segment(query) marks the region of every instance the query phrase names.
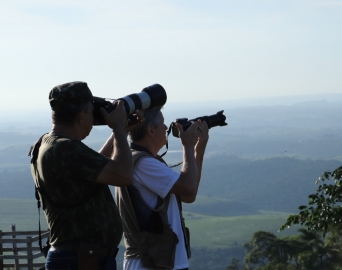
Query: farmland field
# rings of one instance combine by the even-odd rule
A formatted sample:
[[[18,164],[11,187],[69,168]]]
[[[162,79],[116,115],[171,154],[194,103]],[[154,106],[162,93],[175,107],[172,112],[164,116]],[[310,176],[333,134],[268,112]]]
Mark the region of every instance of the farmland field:
[[[260,230],[268,231],[273,233],[277,233],[278,229],[285,221],[289,214],[276,212],[260,211],[260,215],[232,216],[213,216],[190,212],[185,211],[184,216],[187,225],[190,229],[191,233],[191,243],[193,247],[218,248],[230,247],[236,245],[241,245],[250,240],[254,232]],[[0,230],[5,231],[11,231],[11,224],[15,224],[18,231],[31,230],[38,231],[38,213],[36,201],[33,199],[8,199],[0,198]],[[47,228],[45,217],[41,209],[40,217],[42,230]],[[279,233],[279,235],[290,234],[295,234],[297,230],[292,228],[284,232]],[[199,202],[212,202],[207,198],[203,198],[199,197]],[[214,197],[212,201],[218,201]]]

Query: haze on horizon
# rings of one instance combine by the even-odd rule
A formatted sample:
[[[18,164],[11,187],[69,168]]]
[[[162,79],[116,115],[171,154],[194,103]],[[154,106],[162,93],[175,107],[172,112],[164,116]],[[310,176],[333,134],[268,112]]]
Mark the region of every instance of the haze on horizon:
[[[131,0],[126,1],[60,0],[45,1],[41,0],[26,1],[20,0],[7,1],[1,0],[0,16],[1,50],[0,86],[1,92],[0,106],[2,110],[17,108],[21,110],[29,108],[48,109],[48,93],[54,86],[65,82],[79,80],[87,82],[94,95],[111,98],[117,98],[141,91],[144,87],[156,83],[163,85],[168,94],[168,102],[218,100],[229,100],[326,93],[342,93],[342,78],[341,74],[342,58],[341,48],[342,44],[342,0],[306,0],[300,1],[288,0],[280,1],[262,0],[258,1],[246,0],[183,1]]]

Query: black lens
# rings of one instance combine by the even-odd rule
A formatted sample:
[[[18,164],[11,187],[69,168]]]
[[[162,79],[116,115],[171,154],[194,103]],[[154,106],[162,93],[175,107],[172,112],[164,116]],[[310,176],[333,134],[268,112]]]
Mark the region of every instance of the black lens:
[[[178,123],[182,125],[184,131],[185,131],[191,126],[191,122],[195,122],[200,119],[201,121],[205,121],[207,124],[209,129],[216,126],[225,126],[228,124],[224,121],[226,120],[226,116],[222,114],[225,111],[222,110],[213,115],[207,116],[203,116],[188,120],[185,118],[176,119],[176,121],[171,124],[172,132],[172,134],[176,137],[178,137],[178,130],[175,124],[176,123]]]
[[[208,126],[208,128],[211,128],[217,126],[224,126],[228,124],[226,123],[225,122],[226,118],[223,114],[223,110],[222,110],[213,115],[208,116],[204,116],[189,120],[189,122],[194,121],[194,122],[198,120],[199,119],[206,122]]]
[[[223,114],[223,110],[222,110],[213,115],[209,116],[208,117],[210,127],[209,128],[217,126],[224,126],[228,124],[226,123],[225,122],[226,118]]]
[[[151,101],[150,107],[153,107],[162,106],[166,103],[167,99],[166,91],[165,90],[162,86],[158,84],[153,84],[155,85],[152,85],[143,89],[142,92],[146,92],[149,96]]]

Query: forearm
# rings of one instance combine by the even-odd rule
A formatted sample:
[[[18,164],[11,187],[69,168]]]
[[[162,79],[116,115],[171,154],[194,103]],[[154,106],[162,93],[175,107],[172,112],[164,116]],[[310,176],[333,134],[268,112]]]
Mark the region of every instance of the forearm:
[[[203,151],[197,148],[196,149],[195,153],[191,156],[189,158],[194,161],[195,166],[191,165],[189,166],[197,171],[195,173],[190,170],[188,176],[190,181],[189,184],[189,188],[191,188],[190,193],[188,194],[181,195],[181,198],[182,202],[189,203],[193,203],[195,200],[197,195],[201,177],[202,166],[203,162],[204,154],[205,147],[204,146]]]
[[[187,184],[192,185],[192,183],[195,183],[198,176],[198,173],[196,161],[194,157],[194,149],[191,147],[183,147],[183,165],[181,171],[181,175],[186,176],[184,177],[186,180]]]
[[[119,164],[123,171],[123,173],[130,177],[132,176],[133,171],[132,154],[128,144],[126,131],[123,129],[117,129],[113,130],[113,152],[111,158],[113,160],[118,164]]]
[[[198,176],[197,181],[197,188],[198,188],[201,178],[202,166],[203,164],[204,154],[198,153],[196,151],[195,156],[196,164]]]
[[[99,151],[99,153],[110,158],[112,157],[113,153],[114,134],[112,133],[109,137],[105,143]]]
[[[181,200],[185,202],[193,202],[196,197],[198,188],[198,171],[196,163],[194,150],[192,146],[191,148],[184,148],[183,153],[183,164],[180,175],[177,185],[179,185],[180,190],[178,194],[181,196]]]
[[[195,157],[196,163],[198,174],[198,186],[201,179],[201,175],[203,162],[204,156],[206,145],[206,144],[202,145],[196,145],[195,152]]]

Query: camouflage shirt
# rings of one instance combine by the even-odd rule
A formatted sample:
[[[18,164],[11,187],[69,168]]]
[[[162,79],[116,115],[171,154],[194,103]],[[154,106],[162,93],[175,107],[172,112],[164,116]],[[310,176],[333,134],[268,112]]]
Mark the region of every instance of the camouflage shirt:
[[[108,158],[91,149],[81,142],[53,134],[47,134],[43,137],[37,160],[37,168],[39,176],[39,186],[43,191],[44,210],[50,231],[50,244],[56,246],[68,243],[84,241],[98,241],[104,246],[117,246],[122,238],[122,226],[119,214],[111,193],[108,186],[97,184],[95,181],[98,175],[108,162]],[[35,178],[34,172],[32,167],[33,178]]]

